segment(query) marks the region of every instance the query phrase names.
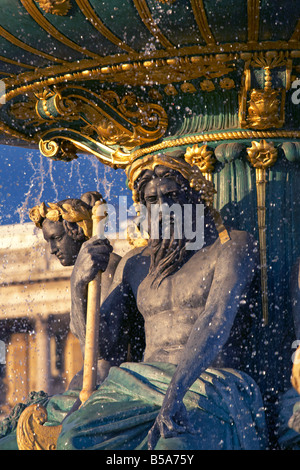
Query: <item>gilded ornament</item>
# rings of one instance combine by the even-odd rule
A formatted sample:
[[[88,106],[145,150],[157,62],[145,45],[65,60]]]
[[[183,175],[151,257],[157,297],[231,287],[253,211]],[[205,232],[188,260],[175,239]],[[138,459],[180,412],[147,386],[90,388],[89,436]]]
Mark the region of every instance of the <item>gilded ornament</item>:
[[[62,118],[71,124],[64,126],[64,136],[60,138],[61,128],[57,127],[58,135],[54,137],[53,127],[40,134],[40,149],[42,154],[51,158],[69,160],[76,158],[77,146],[88,139],[94,147],[100,144],[109,150],[107,146],[119,146],[129,150],[139,145],[157,140],[163,136],[166,131],[168,124],[167,114],[159,104],[145,102],[136,97],[132,92],[120,97],[115,91],[109,90],[101,91],[97,94],[80,87],[62,88],[55,92],[47,90],[35,94],[36,103],[35,112],[31,119],[41,122],[52,121],[59,122]],[[61,138],[65,139],[59,144],[58,142]],[[46,138],[50,132],[51,138]],[[83,149],[88,151],[88,146]]]
[[[261,287],[262,307],[264,324],[268,324],[268,286],[267,263],[266,222],[266,185],[267,183],[266,172],[268,168],[275,164],[277,160],[277,150],[272,143],[262,140],[259,142],[253,141],[251,147],[247,149],[248,158],[251,164],[255,168],[256,182],[257,204],[259,239],[260,260],[261,278]]]
[[[91,57],[95,59],[101,60],[101,56],[97,54],[78,44],[71,40],[52,24],[39,9],[34,2],[34,0],[20,0],[20,1],[27,12],[40,27],[57,40],[62,43],[74,50],[86,56]],[[56,1],[58,4],[58,0],[51,0],[50,5],[54,7],[54,1],[55,3],[55,9],[58,11],[65,11],[65,9],[68,4],[69,0],[62,0],[63,6],[56,6]],[[56,15],[59,13],[55,13]]]
[[[278,98],[280,91],[272,89],[271,65],[264,68],[265,81],[263,90],[259,90],[255,89],[251,91],[248,109],[248,114],[247,123],[249,127],[262,129],[283,127],[284,122],[283,118],[279,116],[280,102]],[[270,60],[266,60],[266,62],[272,64],[272,60],[275,57],[269,57]]]
[[[233,70],[232,65],[234,56],[230,54],[215,55],[211,54],[206,56],[177,57],[161,59],[154,59],[150,62],[154,65],[149,69],[149,61],[144,61],[140,60],[133,63],[119,63],[112,66],[101,66],[101,61],[97,60],[84,60],[69,64],[62,64],[43,69],[42,76],[40,71],[36,71],[25,73],[20,76],[16,76],[11,80],[5,80],[8,91],[5,96],[6,102],[21,94],[43,90],[50,86],[57,86],[61,84],[65,86],[70,82],[89,79],[96,80],[108,83],[111,81],[122,84],[130,85],[131,84],[144,86],[148,81],[155,82],[165,85],[165,93],[170,94],[178,94],[172,83],[182,81],[183,73],[186,80],[190,80],[202,77],[210,77],[214,78],[223,76]]]
[[[257,129],[262,129],[275,128],[282,127],[284,121],[279,117],[280,103],[279,96],[280,92],[279,90],[269,89],[259,90],[255,89],[251,91],[249,104],[248,109],[247,125],[252,128]]]
[[[206,13],[203,2],[202,0],[191,0],[191,4],[193,11],[194,16],[199,29],[201,35],[205,41],[209,46],[215,44],[215,39],[213,35],[209,24],[207,18]]]
[[[19,120],[32,120],[32,116],[34,115],[35,107],[35,103],[32,101],[22,101],[14,104],[10,107],[9,112],[13,117]]]
[[[53,15],[63,16],[67,15],[67,14],[71,8],[71,5],[70,0],[35,0],[39,5],[40,8],[46,13],[55,14]]]
[[[266,52],[254,53],[246,62],[244,74],[244,81],[240,98],[239,117],[241,127],[249,127],[255,129],[267,129],[283,127],[285,120],[285,101],[286,91],[290,86],[291,80],[292,62],[287,52],[268,51]],[[250,66],[262,69],[264,74],[264,89],[251,89],[251,70]],[[285,87],[274,89],[272,86],[272,70],[279,67],[285,67]]]
[[[135,51],[118,37],[113,34],[111,30],[107,28],[98,16],[92,6],[89,0],[75,0],[78,6],[86,18],[97,31],[112,43],[129,53],[134,53]]]
[[[192,83],[184,82],[181,86],[181,90],[185,93],[194,93],[196,92],[196,88],[195,87]]]
[[[214,164],[216,160],[214,156],[213,151],[208,150],[206,144],[200,147],[196,144],[191,147],[187,147],[185,155],[185,160],[191,165],[195,165],[199,168],[202,173],[210,173],[214,171]]]
[[[58,58],[50,54],[48,54],[29,45],[17,38],[12,34],[1,26],[0,27],[0,35],[8,41],[21,49],[31,53],[37,56],[42,57],[53,62],[55,62],[63,64],[67,64],[67,61]],[[1,56],[1,60],[10,63],[14,63],[20,66],[31,69],[36,69],[32,65],[24,64],[19,61],[11,61],[11,59],[7,58]],[[16,80],[16,76],[14,76],[13,80]]]
[[[235,85],[234,80],[228,77],[223,77],[225,78],[221,79],[219,83],[221,88],[226,89],[231,89],[235,87]]]
[[[266,188],[267,180],[266,173],[268,168],[274,165],[277,160],[277,151],[272,142],[268,142],[264,140],[259,141],[261,142],[253,141],[251,147],[247,149],[248,158],[251,164],[255,168],[256,182],[257,205],[259,240],[261,275],[261,290],[262,302],[263,320],[266,325],[268,322],[268,285],[267,264],[266,219]]]
[[[91,100],[84,100],[80,103],[81,99],[80,96],[78,106],[87,124],[82,130],[83,134],[91,135],[95,131],[100,142],[106,145],[118,145],[130,149],[147,142],[152,142],[163,136],[168,126],[168,121],[167,114],[159,104],[143,102],[132,93],[126,95],[120,98],[116,92],[108,90],[101,93],[99,97],[100,99],[111,106],[113,116],[115,109],[122,118],[118,121],[102,110],[100,105],[96,106]],[[129,122],[131,129],[124,125]]]
[[[251,60],[251,64],[253,67],[273,69],[277,67],[281,67],[286,66],[287,63],[288,53],[284,51],[277,51],[271,50],[273,51],[266,51],[254,52]]]
[[[34,404],[27,407],[22,413],[19,419],[16,433],[18,448],[20,450],[56,450],[56,446],[57,440],[62,428],[62,425],[54,426],[44,426],[47,420],[47,409],[40,405]]]
[[[42,154],[47,157],[60,160],[66,161],[70,161],[77,158],[77,149],[75,145],[71,141],[67,140],[63,140],[59,143],[55,140],[46,140],[40,139],[39,144],[39,148]]]
[[[158,27],[155,21],[147,4],[146,0],[133,0],[134,5],[138,12],[141,19],[146,27],[155,38],[160,42],[163,47],[168,48],[174,48],[174,45],[169,41]]]
[[[170,84],[168,85],[166,85],[165,89],[164,87],[164,91],[167,95],[171,96],[174,96],[178,94],[178,93],[174,85]]]
[[[277,160],[277,155],[278,153],[272,142],[267,142],[266,140],[262,140],[259,142],[253,140],[251,148],[247,148],[248,159],[253,167],[259,169],[264,169],[274,165]]]
[[[157,101],[163,100],[161,99],[163,98],[161,94],[158,90],[154,89],[150,89],[148,94],[150,98],[151,99],[153,99]]]
[[[296,139],[300,138],[300,131],[266,130],[268,131],[242,130],[236,131],[216,132],[188,136],[176,138],[172,140],[167,140],[149,147],[136,150],[131,154],[131,160],[141,157],[146,154],[160,151],[169,148],[204,142],[212,142],[250,139],[273,138],[281,138]],[[122,165],[121,160],[119,157],[119,164]]]
[[[247,7],[248,29],[248,40],[250,44],[252,43],[256,43],[258,40],[259,26],[260,4],[260,0],[248,0],[247,3]]]
[[[89,238],[91,237],[92,224],[92,210],[88,210],[84,204],[75,200],[72,200],[72,203],[56,204],[58,203],[48,203],[48,208],[43,201],[39,206],[36,206],[30,209],[29,214],[30,219],[33,221],[38,228],[41,228],[43,221],[45,218],[53,222],[56,222],[60,220],[65,220],[69,222],[76,223],[81,227],[86,237]]]
[[[51,119],[56,120],[57,118],[69,116],[74,115],[77,105],[75,101],[62,96],[59,92],[51,90],[46,88],[46,89],[39,93],[35,93],[36,100],[37,100],[35,109],[38,117],[42,120],[47,119]]]
[[[203,80],[200,84],[202,91],[206,91],[209,92],[214,90],[215,88],[214,83],[210,80]]]

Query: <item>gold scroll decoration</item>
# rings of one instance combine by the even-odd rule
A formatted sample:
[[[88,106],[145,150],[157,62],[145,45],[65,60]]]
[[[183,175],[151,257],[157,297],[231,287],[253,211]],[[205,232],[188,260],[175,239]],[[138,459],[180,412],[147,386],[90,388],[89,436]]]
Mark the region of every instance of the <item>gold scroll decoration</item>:
[[[19,419],[16,432],[17,442],[19,450],[56,450],[56,445],[58,437],[61,431],[62,425],[54,426],[44,426],[47,420],[47,411],[42,405],[34,404],[26,408],[22,413]]]
[[[81,87],[74,87],[71,92],[67,90],[68,96],[64,96],[64,89],[55,92],[47,91],[35,95],[35,112],[32,116],[32,122],[36,120],[41,124],[52,121],[54,125],[50,129],[50,125],[45,132],[40,132],[40,149],[45,156],[56,157],[60,147],[54,142],[55,138],[59,139],[60,132],[59,127],[55,127],[55,123],[59,124],[62,119],[69,123],[63,128],[71,142],[80,144],[82,140],[86,142],[94,142],[94,146],[98,144],[108,147],[117,146],[130,150],[137,146],[156,141],[165,134],[168,124],[168,118],[164,109],[158,104],[145,102],[136,97],[132,92],[120,97],[115,91],[105,90],[97,94],[89,91],[89,97],[83,95],[85,90]],[[52,136],[51,140],[47,139],[49,131]],[[81,129],[77,129],[79,123]],[[19,110],[13,109],[14,113]]]
[[[261,279],[262,301],[263,320],[265,325],[268,323],[268,297],[267,264],[266,222],[266,185],[267,183],[266,172],[268,168],[275,164],[277,157],[277,150],[272,143],[262,139],[261,142],[253,141],[251,147],[247,149],[248,158],[251,164],[256,169],[256,181],[257,203],[258,224],[260,253]]]

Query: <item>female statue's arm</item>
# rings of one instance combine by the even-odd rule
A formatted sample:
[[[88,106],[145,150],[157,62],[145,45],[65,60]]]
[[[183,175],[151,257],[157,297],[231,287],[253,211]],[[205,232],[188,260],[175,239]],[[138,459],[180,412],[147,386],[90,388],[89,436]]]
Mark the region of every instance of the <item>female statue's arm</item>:
[[[104,272],[106,270],[109,260],[110,253],[112,252],[112,248],[107,239],[102,240],[97,237],[93,237],[83,244],[76,260],[72,273],[70,282],[71,290],[71,304],[70,327],[71,331],[79,340],[82,351],[84,354],[86,321],[87,299],[87,290],[89,282],[93,280],[98,272],[100,271]]]

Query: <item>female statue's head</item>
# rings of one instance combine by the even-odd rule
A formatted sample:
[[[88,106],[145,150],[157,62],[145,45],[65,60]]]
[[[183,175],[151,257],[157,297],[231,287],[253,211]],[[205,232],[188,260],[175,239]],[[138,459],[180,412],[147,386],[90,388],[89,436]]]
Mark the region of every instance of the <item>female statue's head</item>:
[[[48,208],[44,202],[39,205],[32,208],[29,212],[29,216],[38,228],[42,229],[45,240],[49,243],[51,254],[55,255],[63,266],[69,266],[74,265],[81,247],[84,241],[91,237],[92,225],[92,208],[96,201],[103,200],[102,196],[97,192],[87,192],[79,199],[68,199],[60,201],[56,203],[48,203]]]

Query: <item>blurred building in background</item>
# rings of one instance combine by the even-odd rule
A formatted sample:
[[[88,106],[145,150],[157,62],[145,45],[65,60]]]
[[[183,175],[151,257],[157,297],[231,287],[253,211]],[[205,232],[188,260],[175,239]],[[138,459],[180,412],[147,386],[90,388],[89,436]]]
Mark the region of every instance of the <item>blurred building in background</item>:
[[[16,404],[26,400],[30,392],[43,390],[50,395],[63,392],[68,386],[72,378],[83,366],[82,354],[78,341],[69,330],[70,302],[70,277],[73,267],[63,267],[55,256],[51,255],[41,231],[35,228],[33,223],[0,226],[0,393],[0,419],[6,416]],[[113,243],[115,252],[122,255],[128,250],[129,246],[126,240],[118,240]]]

